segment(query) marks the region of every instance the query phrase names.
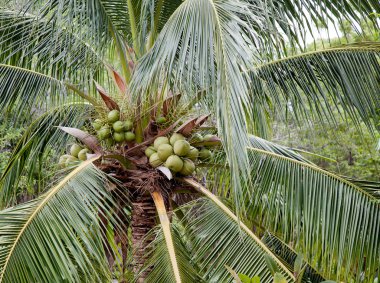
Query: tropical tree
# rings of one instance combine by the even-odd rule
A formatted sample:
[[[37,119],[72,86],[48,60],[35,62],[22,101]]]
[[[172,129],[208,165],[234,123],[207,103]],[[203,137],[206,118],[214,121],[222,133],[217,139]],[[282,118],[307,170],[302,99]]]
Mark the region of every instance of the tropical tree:
[[[232,282],[231,270],[269,282],[275,277],[289,282],[306,281],[319,282],[324,279],[372,282],[377,275],[380,258],[379,222],[380,210],[377,191],[321,169],[297,153],[269,141],[271,113],[286,110],[301,123],[317,119],[334,123],[335,110],[359,124],[362,120],[371,131],[379,121],[380,44],[376,42],[355,44],[303,53],[305,33],[314,34],[313,24],[347,20],[357,28],[366,22],[376,26],[380,5],[377,1],[365,0],[316,1],[312,0],[187,0],[183,1],[117,0],[23,0],[4,2],[0,11],[0,107],[15,126],[27,126],[1,177],[0,201],[0,282],[108,282],[115,278],[120,281],[157,282]],[[46,162],[56,152],[63,155],[52,165],[54,176],[45,175]],[[32,200],[23,203],[21,196],[31,195]],[[27,191],[18,189],[20,182],[26,185]],[[64,153],[70,145],[70,156]]]

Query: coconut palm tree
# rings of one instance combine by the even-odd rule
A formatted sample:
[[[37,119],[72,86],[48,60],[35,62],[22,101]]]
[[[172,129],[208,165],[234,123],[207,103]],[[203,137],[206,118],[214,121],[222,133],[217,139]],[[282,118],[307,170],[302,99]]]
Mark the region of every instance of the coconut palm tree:
[[[294,116],[301,123],[317,120],[333,123],[335,110],[358,123],[363,120],[372,131],[379,120],[380,98],[380,44],[376,42],[347,45],[304,53],[305,35],[319,33],[312,26],[348,20],[360,32],[360,24],[378,26],[379,1],[365,0],[270,0],[170,0],[77,0],[23,0],[2,2],[0,12],[0,104],[2,111],[17,126],[22,124],[28,127],[13,153],[0,181],[0,282],[108,282],[115,278],[120,282],[231,282],[235,271],[251,277],[258,275],[262,282],[271,282],[275,278],[289,282],[319,282],[325,279],[371,283],[377,276],[380,259],[380,212],[378,190],[321,169],[293,150],[270,142],[271,113],[276,112]],[[70,156],[64,153],[70,146]]]

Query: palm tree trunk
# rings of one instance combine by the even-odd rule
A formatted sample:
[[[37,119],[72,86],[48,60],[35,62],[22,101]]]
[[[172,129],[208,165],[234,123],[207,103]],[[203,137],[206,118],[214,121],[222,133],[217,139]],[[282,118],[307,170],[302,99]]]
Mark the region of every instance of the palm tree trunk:
[[[132,204],[132,216],[131,220],[132,238],[134,262],[134,273],[136,274],[140,273],[142,268],[144,265],[146,258],[148,252],[147,247],[152,240],[153,239],[145,239],[147,234],[156,224],[156,209],[152,198],[150,194],[146,192],[142,194],[141,193],[134,197]],[[137,282],[139,283],[144,281],[148,272],[146,271],[141,273]]]

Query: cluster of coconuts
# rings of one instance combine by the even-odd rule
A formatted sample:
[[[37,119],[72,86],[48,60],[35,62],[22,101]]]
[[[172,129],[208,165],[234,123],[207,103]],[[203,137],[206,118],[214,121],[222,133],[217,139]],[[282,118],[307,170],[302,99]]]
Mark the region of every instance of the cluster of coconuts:
[[[178,173],[185,176],[191,175],[195,169],[195,162],[199,160],[205,161],[212,157],[211,151],[206,148],[199,149],[190,145],[190,144],[182,134],[174,133],[169,138],[165,136],[156,138],[151,146],[147,147],[144,154],[149,158],[149,162],[152,167],[157,167],[162,165],[168,168],[174,173]]]
[[[116,143],[131,142],[135,140],[135,135],[133,131],[133,122],[130,120],[120,121],[120,112],[117,110],[113,110],[108,113],[107,117],[107,121],[105,122],[97,118],[92,124],[96,132],[99,139],[104,141],[108,146],[112,146]]]
[[[64,168],[67,167],[71,167],[75,165],[79,162],[87,160],[87,154],[93,153],[89,150],[89,149],[77,144],[73,144],[70,148],[68,154],[62,155],[59,159],[59,163],[60,167]]]

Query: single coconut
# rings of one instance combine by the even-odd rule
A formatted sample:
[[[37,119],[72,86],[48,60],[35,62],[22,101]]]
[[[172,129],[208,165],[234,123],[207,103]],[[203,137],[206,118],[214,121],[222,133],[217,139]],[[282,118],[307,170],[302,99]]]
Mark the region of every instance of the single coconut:
[[[188,158],[193,161],[194,161],[198,158],[199,154],[199,153],[198,149],[194,147],[190,147],[190,150],[187,156],[187,158]]]
[[[204,141],[208,141],[212,140],[215,136],[211,134],[208,134],[204,136],[203,139]]]
[[[70,148],[70,154],[75,157],[78,157],[79,152],[83,149],[80,145],[76,144],[73,144]]]
[[[149,161],[150,165],[153,167],[157,167],[161,165],[163,163],[159,157],[157,153],[154,153],[150,156]]]
[[[111,137],[110,137],[106,139],[105,142],[107,147],[110,147],[114,145],[115,143],[114,139]]]
[[[100,140],[104,140],[110,137],[111,136],[111,132],[109,127],[110,126],[106,125],[102,127],[101,128],[98,132],[98,136]]]
[[[152,146],[148,146],[150,147],[147,147],[145,151],[145,155],[149,158],[152,154],[156,153],[156,151],[154,147]]]
[[[179,140],[185,140],[185,138],[182,134],[176,133],[174,133],[170,138],[170,143],[173,147],[175,143],[175,142]]]
[[[80,160],[84,161],[87,160],[87,153],[91,152],[86,148],[82,149],[78,154],[79,161]]]
[[[70,156],[66,159],[65,163],[67,168],[68,167],[71,167],[76,165],[79,160],[75,157],[74,156]]]
[[[169,156],[173,155],[173,147],[171,145],[167,144],[162,144],[158,147],[157,152],[157,153],[159,157],[162,161],[166,161]]]
[[[58,164],[61,168],[64,168],[66,165],[66,160],[70,157],[72,156],[70,155],[67,154],[60,156]]]
[[[157,150],[160,145],[163,144],[169,144],[169,139],[166,137],[159,137],[155,139],[154,144],[154,148]]]
[[[135,140],[135,135],[134,133],[129,131],[130,132],[126,132],[125,135],[125,139],[127,142],[131,142],[131,141]]]
[[[210,159],[212,156],[212,152],[206,148],[202,148],[199,152],[199,159],[204,160],[202,161]]]
[[[174,151],[175,154],[179,156],[187,156],[190,150],[190,144],[185,140],[177,140],[174,145],[173,147]]]
[[[157,118],[156,121],[157,124],[161,124],[166,123],[167,119],[165,117],[161,116]]]
[[[121,143],[125,140],[125,136],[124,132],[118,133],[120,132],[115,132],[113,135],[113,139],[116,141],[114,142]]]
[[[170,155],[172,156],[169,156],[165,163],[165,167],[166,167],[172,171],[175,172],[179,172],[181,171],[183,166],[183,162],[181,158],[179,156],[175,155]]]
[[[119,120],[120,118],[120,112],[117,110],[113,110],[109,112],[107,118],[108,122],[113,123]]]
[[[183,167],[180,172],[180,174],[185,176],[192,175],[195,170],[195,166],[193,162],[194,161],[192,161],[188,159],[184,159],[183,162]]]
[[[100,119],[96,119],[92,124],[93,128],[97,131],[101,129],[102,125],[102,121]]]
[[[124,123],[124,131],[128,131],[132,130],[133,126],[133,122],[129,120],[126,120]]]
[[[124,131],[124,123],[121,121],[115,121],[117,122],[113,123],[112,128],[113,126],[114,131],[120,133]]]
[[[195,133],[191,138],[190,140],[193,144],[194,143],[202,142],[204,140],[202,136],[203,135],[198,134],[200,133]]]

